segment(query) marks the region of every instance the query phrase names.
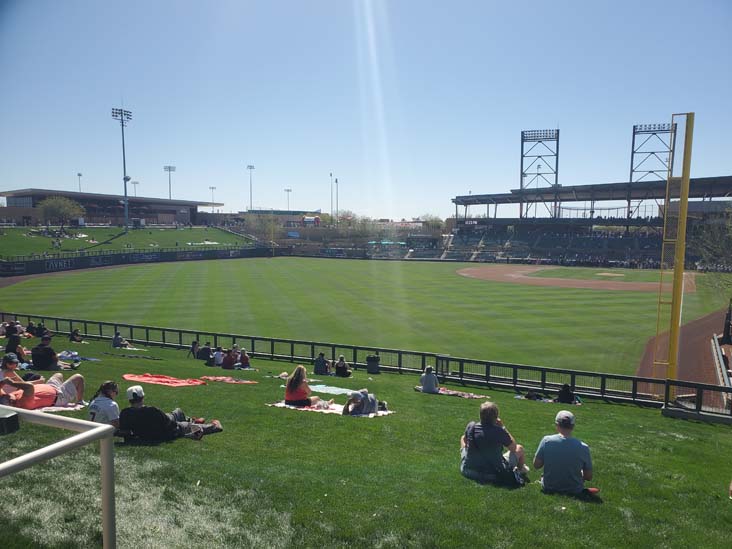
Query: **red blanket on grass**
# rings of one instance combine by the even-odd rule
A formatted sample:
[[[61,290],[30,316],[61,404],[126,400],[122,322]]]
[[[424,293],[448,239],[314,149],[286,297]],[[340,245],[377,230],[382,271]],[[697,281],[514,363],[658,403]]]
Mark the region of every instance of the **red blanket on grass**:
[[[237,384],[257,384],[257,381],[253,381],[234,378],[230,376],[201,376],[200,378],[201,380],[222,382],[226,383]]]
[[[159,375],[146,373],[144,374],[125,374],[122,376],[124,380],[163,385],[174,387],[204,385],[207,383],[199,379],[182,379],[164,375]]]

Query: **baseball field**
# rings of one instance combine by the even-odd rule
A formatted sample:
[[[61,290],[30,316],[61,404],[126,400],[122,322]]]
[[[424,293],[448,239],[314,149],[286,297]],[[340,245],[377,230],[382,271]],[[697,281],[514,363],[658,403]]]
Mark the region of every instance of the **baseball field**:
[[[373,376],[358,370],[353,378],[320,380],[345,389],[369,388],[396,413],[370,420],[266,407],[283,396],[282,381],[272,376],[292,369],[293,364],[254,360],[257,371],[233,373],[258,384],[234,385],[210,382],[205,386],[174,388],[145,384],[146,402],[167,410],[180,405],[188,414],[220,419],[225,431],[199,441],[183,440],[150,446],[115,444],[119,547],[617,547],[723,547],[732,526],[727,490],[732,442],[729,427],[663,418],[658,410],[591,400],[573,410],[577,417],[576,435],[591,446],[598,497],[586,499],[541,494],[536,470],[530,473],[531,484],[517,490],[477,485],[458,474],[458,442],[467,422],[477,418],[480,401],[414,393],[415,377],[393,374]],[[282,258],[159,264],[59,274],[28,279],[0,289],[2,309],[21,312],[348,343],[371,344],[549,366],[634,373],[647,338],[655,335],[655,292],[610,290],[520,284],[459,275],[471,265]],[[101,543],[98,450],[91,446],[5,479],[0,505],[7,547],[94,547]],[[80,363],[91,393],[104,379],[116,379],[126,389],[122,374],[158,373],[193,379],[213,372],[181,351],[153,348],[134,353],[111,349],[108,342],[93,341],[72,349],[102,361]],[[553,432],[552,420],[561,405],[515,399],[512,391],[470,389],[498,403],[504,423],[531,458],[542,436]],[[60,431],[24,424],[20,432],[0,438],[4,456],[10,458],[62,438]],[[725,305],[701,275],[685,300],[684,317],[690,321]],[[58,352],[72,345],[59,336],[53,343]]]

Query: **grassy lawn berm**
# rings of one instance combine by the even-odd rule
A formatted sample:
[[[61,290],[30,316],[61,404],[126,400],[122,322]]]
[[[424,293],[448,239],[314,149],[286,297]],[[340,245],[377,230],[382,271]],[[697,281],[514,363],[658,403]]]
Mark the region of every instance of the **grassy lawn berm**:
[[[283,397],[282,380],[265,376],[292,369],[293,364],[254,361],[260,372],[234,372],[236,376],[259,381],[258,385],[211,384],[177,389],[145,384],[148,403],[167,409],[180,405],[187,413],[220,419],[226,431],[198,442],[183,440],[152,446],[117,445],[115,449],[119,547],[568,547],[725,547],[731,525],[726,489],[729,479],[728,457],[732,451],[728,427],[663,418],[657,409],[590,401],[573,410],[578,418],[576,434],[592,448],[595,473],[592,485],[600,487],[601,502],[591,503],[567,497],[543,495],[535,482],[519,490],[478,485],[461,477],[458,470],[458,440],[468,420],[477,419],[480,401],[414,393],[414,376],[357,372],[352,379],[329,379],[327,383],[353,389],[366,386],[397,413],[379,419],[362,419],[270,408],[264,405]],[[98,451],[88,447],[4,480],[0,511],[4,519],[3,547],[89,547],[101,544]],[[161,373],[185,378],[221,373],[185,356],[185,351],[150,348],[148,353],[112,350],[106,341],[78,347],[82,354],[104,359],[99,363],[83,362],[80,371],[88,378],[89,394],[106,378],[120,380],[123,373]],[[504,422],[532,457],[542,436],[552,432],[552,420],[561,405],[514,399],[513,392],[472,390],[487,394],[499,405]],[[65,436],[57,430],[24,424],[19,432],[1,438],[4,460]],[[119,354],[137,354],[164,359],[159,361],[123,357]],[[68,346],[60,336],[54,344],[58,351]],[[122,382],[121,408],[129,382]]]

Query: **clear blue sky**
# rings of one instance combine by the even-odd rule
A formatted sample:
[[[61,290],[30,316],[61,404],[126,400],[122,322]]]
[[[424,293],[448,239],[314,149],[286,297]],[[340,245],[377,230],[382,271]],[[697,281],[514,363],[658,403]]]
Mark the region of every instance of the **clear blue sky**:
[[[518,187],[521,129],[561,128],[560,182],[564,185],[627,181],[633,123],[668,122],[672,112],[696,111],[693,176],[731,175],[730,149],[732,144],[732,4],[729,0],[669,1],[384,1],[310,0],[108,1],[0,0],[0,190],[30,187],[74,190],[80,171],[85,192],[122,193],[120,130],[109,111],[123,104],[134,114],[127,131],[127,169],[142,196],[167,197],[166,163],[177,166],[172,189],[175,199],[211,200],[210,185],[226,211],[244,210],[249,204],[246,164],[254,164],[254,207],[286,208],[285,186],[292,188],[291,208],[330,211],[330,171],[340,180],[340,208],[375,217],[407,218],[426,213],[448,216],[455,211],[449,200],[457,194],[503,192]]]

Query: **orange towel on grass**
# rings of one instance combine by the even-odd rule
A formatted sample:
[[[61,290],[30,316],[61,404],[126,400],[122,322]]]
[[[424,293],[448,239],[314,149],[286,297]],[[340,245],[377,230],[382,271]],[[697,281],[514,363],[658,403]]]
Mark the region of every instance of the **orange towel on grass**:
[[[124,380],[163,385],[174,387],[204,385],[207,383],[199,379],[181,379],[170,376],[145,373],[146,374],[125,374],[122,376]]]

